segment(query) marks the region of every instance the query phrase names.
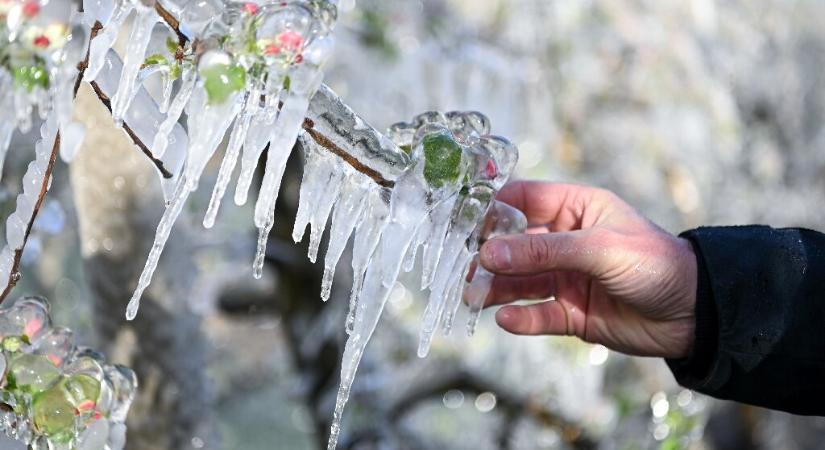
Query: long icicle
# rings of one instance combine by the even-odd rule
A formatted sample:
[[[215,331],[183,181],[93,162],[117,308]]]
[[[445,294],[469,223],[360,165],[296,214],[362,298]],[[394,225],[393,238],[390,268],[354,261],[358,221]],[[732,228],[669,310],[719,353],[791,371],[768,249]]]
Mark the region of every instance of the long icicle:
[[[138,82],[138,74],[143,63],[147,47],[151,38],[153,29],[159,19],[153,7],[141,5],[136,8],[137,12],[126,48],[121,75],[117,90],[112,99],[112,117],[117,127],[122,125],[124,116],[140,86]]]
[[[167,207],[157,228],[154,241],[151,250],[139,279],[137,287],[131,298],[127,307],[126,316],[127,320],[132,320],[136,317],[140,304],[140,300],[145,290],[151,282],[154,273],[156,269],[161,255],[174,225],[178,218],[191,191],[187,187],[187,181],[185,176],[182,176],[179,182],[172,200],[168,207]]]
[[[348,180],[341,194],[341,199],[335,207],[330,234],[329,243],[325,257],[325,268],[322,280],[321,297],[323,301],[327,301],[330,295],[336,267],[356,224],[357,220],[361,217],[366,206],[370,180],[362,175],[350,170],[347,176]]]
[[[257,110],[259,102],[259,92],[256,90],[251,90],[247,97],[244,110],[237,118],[231,134],[228,146],[220,167],[218,176],[203,223],[203,226],[208,229],[213,227],[223,198],[236,165],[241,148],[246,139],[249,129],[251,121]]]
[[[181,85],[179,90],[172,101],[167,111],[167,115],[165,119],[160,125],[154,139],[151,149],[154,155],[159,158],[163,157],[167,149],[170,135],[189,101],[193,92],[197,78],[195,68],[185,69],[181,77]]]

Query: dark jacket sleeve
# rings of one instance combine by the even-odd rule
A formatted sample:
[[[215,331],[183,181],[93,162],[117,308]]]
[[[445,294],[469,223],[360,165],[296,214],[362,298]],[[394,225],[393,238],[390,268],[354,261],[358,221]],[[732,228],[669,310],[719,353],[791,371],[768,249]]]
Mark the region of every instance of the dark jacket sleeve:
[[[693,354],[685,359],[667,361],[678,382],[687,387],[712,396],[805,415],[825,415],[825,235],[806,229],[775,229],[763,226],[698,228],[681,234],[692,242],[697,258],[699,273],[696,312],[697,321]]]

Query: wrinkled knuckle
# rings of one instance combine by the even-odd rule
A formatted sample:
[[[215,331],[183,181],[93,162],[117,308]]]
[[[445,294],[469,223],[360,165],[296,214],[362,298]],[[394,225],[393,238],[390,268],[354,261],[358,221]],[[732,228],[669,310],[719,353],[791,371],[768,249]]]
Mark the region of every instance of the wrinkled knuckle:
[[[527,255],[530,262],[535,265],[544,265],[548,264],[551,258],[551,254],[552,252],[551,247],[547,240],[537,236],[531,238],[528,242]]]

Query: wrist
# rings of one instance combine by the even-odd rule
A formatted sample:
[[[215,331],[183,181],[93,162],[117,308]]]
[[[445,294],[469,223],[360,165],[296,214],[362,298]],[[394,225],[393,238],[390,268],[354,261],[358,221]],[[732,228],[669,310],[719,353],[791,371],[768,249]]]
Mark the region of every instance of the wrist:
[[[710,280],[700,252],[691,239],[679,238],[682,242],[688,246],[693,263],[687,270],[692,270],[692,276],[686,277],[693,280],[685,301],[692,311],[693,331],[690,335],[690,342],[682,356],[668,361],[672,368],[681,368],[681,372],[691,374],[693,378],[703,378],[704,374],[709,372],[716,357],[718,342],[718,321],[715,301],[710,286]]]

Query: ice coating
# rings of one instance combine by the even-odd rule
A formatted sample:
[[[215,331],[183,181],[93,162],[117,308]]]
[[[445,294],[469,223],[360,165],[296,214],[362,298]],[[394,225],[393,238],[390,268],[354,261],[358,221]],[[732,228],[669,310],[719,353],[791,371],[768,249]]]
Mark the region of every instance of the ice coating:
[[[336,448],[342,416],[358,366],[401,269],[412,270],[418,246],[423,246],[422,284],[431,290],[423,318],[418,353],[422,357],[428,353],[435,332],[440,323],[447,335],[451,330],[483,231],[484,217],[492,207],[494,194],[507,180],[517,161],[517,149],[505,139],[490,135],[490,125],[485,116],[475,112],[429,112],[416,117],[412,122],[393,125],[387,133],[398,147],[410,152],[411,164],[397,177],[387,206],[386,195],[373,195],[356,230],[353,249],[354,279],[346,328],[349,335],[343,357],[340,386],[336,401],[328,446],[329,450]],[[479,276],[475,288],[479,289],[484,276]],[[509,218],[501,222],[517,223]],[[504,208],[493,207],[494,213]]]
[[[88,30],[81,24],[84,19],[70,0],[56,0],[48,3],[48,9],[38,3],[6,2],[0,15],[0,41],[4,43],[0,49],[4,57],[0,58],[0,135],[0,172],[15,129],[25,132],[32,127],[32,115],[35,111],[43,121],[50,115],[55,115],[62,136],[60,153],[68,160],[75,153],[86,131],[81,125],[71,122],[73,107],[73,87],[77,73],[77,62],[85,55],[88,39]]]
[[[262,109],[254,116],[252,124],[245,141],[241,157],[241,169],[234,197],[235,203],[240,206],[246,204],[248,197],[248,193],[254,177],[254,173],[261,155],[272,137],[273,126],[277,117],[277,114],[267,114],[266,110]]]
[[[265,257],[266,241],[275,219],[274,208],[287,160],[302,129],[309,102],[320,84],[323,75],[321,69],[330,52],[331,39],[327,36],[334,21],[334,9],[323,3],[282,2],[249,8],[239,4],[228,4],[220,17],[206,18],[205,12],[211,10],[210,2],[197,2],[188,14],[190,2],[179,9],[187,22],[203,40],[197,54],[197,72],[182,69],[182,87],[176,99],[172,101],[167,116],[158,126],[163,135],[178,119],[183,103],[187,112],[190,137],[184,171],[158,228],[155,241],[127,311],[127,317],[133,318],[137,311],[140,297],[150,282],[171,229],[190,193],[196,189],[202,173],[234,119],[230,140],[204,221],[207,229],[213,225],[239,155],[243,151],[241,176],[236,193],[236,202],[245,201],[257,157],[265,145],[269,143],[264,177],[255,209],[254,223],[259,229],[258,246],[253,264],[253,276],[260,278]],[[336,191],[309,217],[312,225],[311,255],[313,259],[342,181],[339,172],[330,170],[335,186],[327,184],[324,188]],[[154,136],[155,145],[162,153],[166,138]],[[278,98],[283,98],[283,104],[276,116]],[[164,64],[165,59],[153,58],[153,63]]]
[[[344,186],[341,192],[339,201],[335,208],[332,220],[329,243],[325,258],[325,268],[322,280],[321,295],[322,300],[327,301],[330,294],[336,266],[354,229],[358,219],[362,217],[367,206],[369,189],[372,181],[365,176],[349,168],[345,173]]]
[[[179,216],[191,191],[188,188],[185,176],[181,179],[169,205],[167,207],[157,228],[153,244],[143,270],[139,278],[137,287],[130,300],[127,306],[126,316],[127,320],[132,320],[136,317],[140,304],[140,300],[144,291],[149,285],[156,269],[161,255],[168,239],[175,222]]]
[[[6,244],[0,252],[0,279],[5,280],[10,279],[14,258],[14,252],[19,250],[23,247],[29,218],[32,216],[42,186],[45,182],[45,176],[55,138],[57,134],[58,124],[54,115],[50,115],[40,128],[40,138],[35,144],[35,159],[29,164],[26,172],[23,177],[23,191],[17,196],[16,209],[6,220]]]
[[[352,333],[359,295],[362,287],[366,270],[378,245],[389,215],[388,190],[373,184],[368,192],[365,209],[356,227],[353,242],[353,256],[352,260],[353,278],[353,285],[351,291],[349,308],[345,328],[348,334]]]
[[[137,381],[134,373],[126,367],[108,364],[99,353],[76,345],[71,330],[51,326],[48,302],[40,297],[23,297],[4,303],[0,309],[0,376],[0,401],[4,411],[0,417],[0,429],[8,436],[36,449],[55,449],[120,450],[124,447],[125,419],[135,395]]]
[[[242,147],[248,133],[251,122],[258,110],[260,92],[253,88],[247,95],[245,105],[243,110],[236,120],[232,130],[227,148],[226,153],[220,167],[218,176],[203,224],[205,228],[213,228],[221,202],[229,183]]]
[[[190,132],[194,138],[190,141],[184,175],[180,179],[171,202],[165,211],[157,228],[155,238],[144,268],[139,278],[137,287],[127,307],[127,320],[134,320],[139,307],[141,296],[150,283],[166,243],[190,193],[197,189],[199,179],[208,161],[215,151],[226,130],[234,119],[240,108],[237,98],[237,94],[223,103],[215,105],[206,105],[206,93],[199,88],[194,95],[190,106],[202,112],[190,122]]]
[[[503,202],[494,201],[487,216],[483,226],[480,231],[481,239],[486,240],[505,235],[519,234],[524,232],[528,226],[527,219],[521,211]],[[492,285],[494,275],[478,263],[472,279],[463,293],[469,307],[469,316],[467,327],[468,336],[473,336],[481,312]]]
[[[466,247],[466,242],[485,213],[485,205],[476,198],[466,197],[458,209],[456,217],[452,222],[444,243],[443,257],[439,261],[430,291],[430,295],[422,321],[418,352],[418,356],[423,358],[427,355],[435,332],[445,310],[449,290],[453,283],[459,282],[466,272],[466,268],[472,260],[472,255]]]
[[[139,88],[138,79],[138,74],[143,63],[147,48],[155,25],[158,21],[158,16],[154,9],[154,0],[143,4],[144,0],[127,0],[134,2],[134,8],[136,12],[136,16],[133,22],[131,32],[127,42],[121,75],[117,90],[112,98],[112,115],[114,122],[118,125],[122,125],[124,116]]]
[[[133,132],[139,137],[142,142],[153,142],[158,135],[162,133],[166,134],[169,146],[166,152],[160,157],[165,167],[173,176],[167,179],[157,170],[165,196],[168,203],[174,194],[185,161],[188,144],[188,137],[182,126],[175,121],[168,123],[168,129],[162,128],[167,124],[155,101],[145,89],[139,88],[125,117],[125,122],[130,124]],[[111,49],[106,58],[106,63],[95,81],[99,88],[108,95],[112,95],[116,91],[122,65],[120,57]]]
[[[89,55],[89,62],[84,74],[84,80],[96,80],[99,73],[107,60],[107,56],[113,45],[122,26],[134,7],[130,0],[113,0],[114,6],[110,15],[106,14],[108,8],[97,8],[92,11],[102,14],[100,17],[94,17],[93,13],[89,15],[88,20],[94,23],[95,20],[100,21],[103,27],[97,34],[95,38],[90,42]]]
[[[327,250],[321,296],[325,301],[330,295],[335,269],[350,236],[354,234],[352,267],[355,274],[346,329],[349,333],[329,446],[335,448],[342,415],[359,363],[401,269],[412,270],[417,253],[422,255],[422,285],[431,291],[422,324],[419,354],[426,355],[439,324],[449,333],[464,289],[471,298],[471,321],[488,291],[493,277],[478,266],[471,283],[465,282],[481,240],[490,235],[480,226],[491,207],[493,197],[512,172],[518,154],[508,141],[490,135],[490,122],[476,112],[427,113],[391,128],[388,138],[374,131],[321,83],[323,65],[331,46],[328,34],[336,16],[329,2],[281,2],[249,6],[200,0],[168,2],[165,6],[181,19],[181,31],[189,38],[198,37],[197,52],[183,40],[173,43],[171,52],[185,55],[173,78],[170,67],[150,67],[141,73],[148,44],[157,17],[150,3],[89,1],[85,22],[104,24],[93,44],[88,79],[94,78],[101,90],[113,100],[113,118],[127,122],[174,176],[164,182],[169,203],[127,315],[134,318],[141,293],[146,288],[174,224],[225,134],[231,129],[228,145],[203,225],[213,226],[239,157],[242,170],[235,193],[236,204],[246,201],[261,152],[268,147],[264,177],[255,207],[254,222],[260,233],[252,275],[261,276],[268,235],[275,221],[274,210],[286,162],[299,135],[308,156],[294,238],[302,239],[309,224],[309,258],[314,261],[326,226],[330,221],[330,244]],[[48,110],[51,93],[33,84],[31,91],[0,94],[0,104],[12,105],[15,123],[25,129],[33,109]],[[136,9],[135,22],[123,64],[109,49],[119,26]],[[58,107],[57,127],[65,137],[65,153],[70,156],[82,133],[65,120],[68,101]],[[123,427],[97,424],[83,432],[91,449],[104,436],[122,443]],[[143,76],[158,72],[163,76],[159,106],[140,85]],[[21,217],[11,216],[7,241],[20,242]],[[66,333],[54,332],[48,340],[54,349],[66,345]],[[177,123],[185,109],[191,141]],[[37,170],[32,171],[27,183],[37,185]],[[0,146],[11,132],[0,128]],[[7,249],[0,256],[8,261],[14,253]],[[357,161],[340,159],[340,149]],[[171,80],[180,79],[174,98]],[[380,176],[358,173],[366,167]],[[28,207],[25,197],[18,200],[18,207]],[[56,81],[66,83],[70,75]]]
[[[151,149],[154,155],[159,158],[164,156],[170,141],[170,135],[177,125],[181,115],[189,101],[197,80],[196,74],[193,68],[184,69],[182,76],[180,88],[167,109],[165,118],[160,124],[156,133],[155,133]]]

